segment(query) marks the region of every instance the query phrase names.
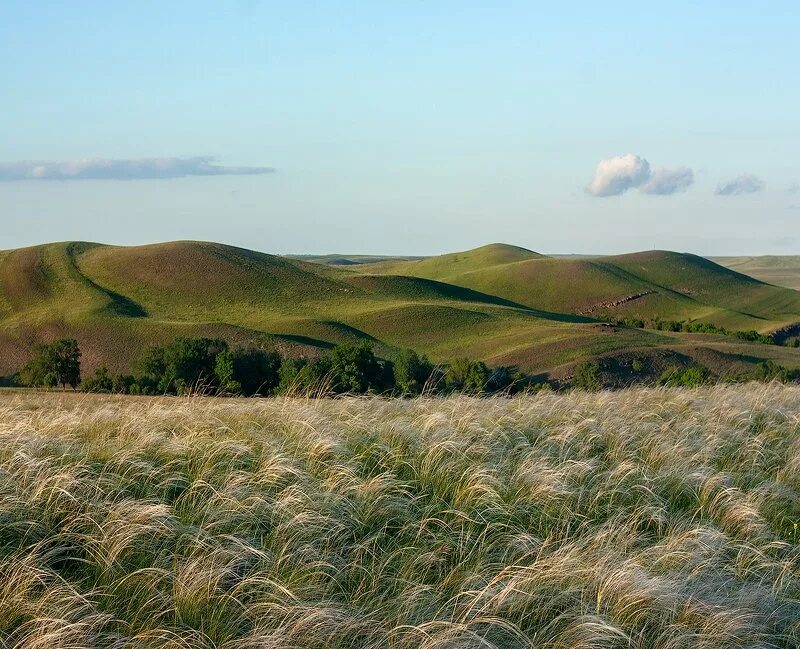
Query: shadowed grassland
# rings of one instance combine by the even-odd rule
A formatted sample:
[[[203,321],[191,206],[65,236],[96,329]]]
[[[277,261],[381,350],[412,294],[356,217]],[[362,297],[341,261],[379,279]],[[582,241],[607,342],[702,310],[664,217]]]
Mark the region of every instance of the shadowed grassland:
[[[157,399],[4,392],[0,397],[0,640],[8,647],[435,648],[591,647],[653,649],[800,648],[800,388],[754,384],[693,390],[635,390],[502,399],[316,400]]]

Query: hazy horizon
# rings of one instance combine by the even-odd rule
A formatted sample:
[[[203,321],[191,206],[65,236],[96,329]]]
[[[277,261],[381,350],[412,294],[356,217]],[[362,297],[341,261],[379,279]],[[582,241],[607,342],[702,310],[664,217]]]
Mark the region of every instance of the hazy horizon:
[[[791,230],[800,212],[800,132],[795,113],[800,101],[799,13],[793,3],[677,3],[645,10],[630,1],[607,7],[581,1],[540,8],[524,2],[343,3],[233,1],[104,3],[92,0],[73,6],[12,0],[0,6],[0,57],[6,129],[0,154],[0,204],[6,217],[0,247],[6,249],[60,240],[84,240],[126,245],[189,239],[221,242],[277,254],[429,255],[462,250],[500,241],[549,254],[610,254],[657,249],[684,251],[706,256],[799,255],[800,239]]]

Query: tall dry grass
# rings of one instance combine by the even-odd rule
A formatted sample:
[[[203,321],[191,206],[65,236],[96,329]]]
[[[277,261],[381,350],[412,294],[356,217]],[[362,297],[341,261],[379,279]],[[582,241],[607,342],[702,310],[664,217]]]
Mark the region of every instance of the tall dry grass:
[[[639,389],[615,393],[553,395],[509,399],[331,400],[149,399],[7,393],[0,398],[0,637],[5,647],[214,647],[229,648],[385,647],[394,648],[534,647],[637,648],[648,649],[800,647],[800,388],[748,385],[683,391]]]

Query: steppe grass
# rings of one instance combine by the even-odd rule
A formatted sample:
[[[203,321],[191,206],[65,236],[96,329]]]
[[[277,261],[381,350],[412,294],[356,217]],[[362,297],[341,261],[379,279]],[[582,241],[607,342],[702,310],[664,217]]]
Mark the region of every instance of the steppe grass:
[[[0,644],[9,647],[428,648],[800,648],[800,387],[739,385],[685,391],[660,389],[489,399],[292,399],[134,398],[5,392],[0,398]]]

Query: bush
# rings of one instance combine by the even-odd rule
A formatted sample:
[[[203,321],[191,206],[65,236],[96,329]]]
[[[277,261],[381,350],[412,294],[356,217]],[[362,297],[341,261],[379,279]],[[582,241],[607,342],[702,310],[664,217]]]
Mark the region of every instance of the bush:
[[[747,341],[756,342],[763,344],[775,344],[775,340],[770,336],[762,334],[754,330],[750,330],[746,331],[739,331],[734,334],[737,338]]]
[[[299,389],[300,375],[302,369],[308,364],[307,360],[302,358],[298,359],[288,358],[284,358],[281,363],[279,370],[279,378],[276,393],[285,395],[290,394]]]
[[[603,387],[602,382],[602,375],[598,364],[588,361],[582,361],[576,365],[574,372],[573,387],[588,391],[598,391]]]
[[[94,375],[83,380],[81,384],[81,389],[88,392],[97,392],[108,393],[114,391],[114,382],[106,367],[102,365],[102,367],[97,368]]]
[[[686,368],[672,368],[664,372],[661,376],[659,381],[662,385],[670,387],[698,387],[711,382],[711,378],[709,370],[702,366],[697,365]]]
[[[633,359],[631,366],[633,371],[637,373],[643,372],[645,368],[645,363],[640,359]]]
[[[460,358],[452,362],[447,369],[444,377],[446,387],[448,391],[461,391],[470,394],[476,395],[485,391],[490,377],[490,372],[487,366],[482,361],[474,361],[464,358]]]
[[[125,394],[131,393],[131,391],[136,382],[135,376],[130,375],[118,374],[113,377],[112,382],[112,390],[114,393]]]
[[[610,322],[618,326],[623,326],[633,328],[645,328],[645,322],[643,319],[636,317],[616,317]]]
[[[770,360],[766,360],[755,370],[754,377],[756,380],[767,381],[771,381],[775,380],[786,383],[800,379],[800,370],[796,369],[790,370],[785,367]]]

